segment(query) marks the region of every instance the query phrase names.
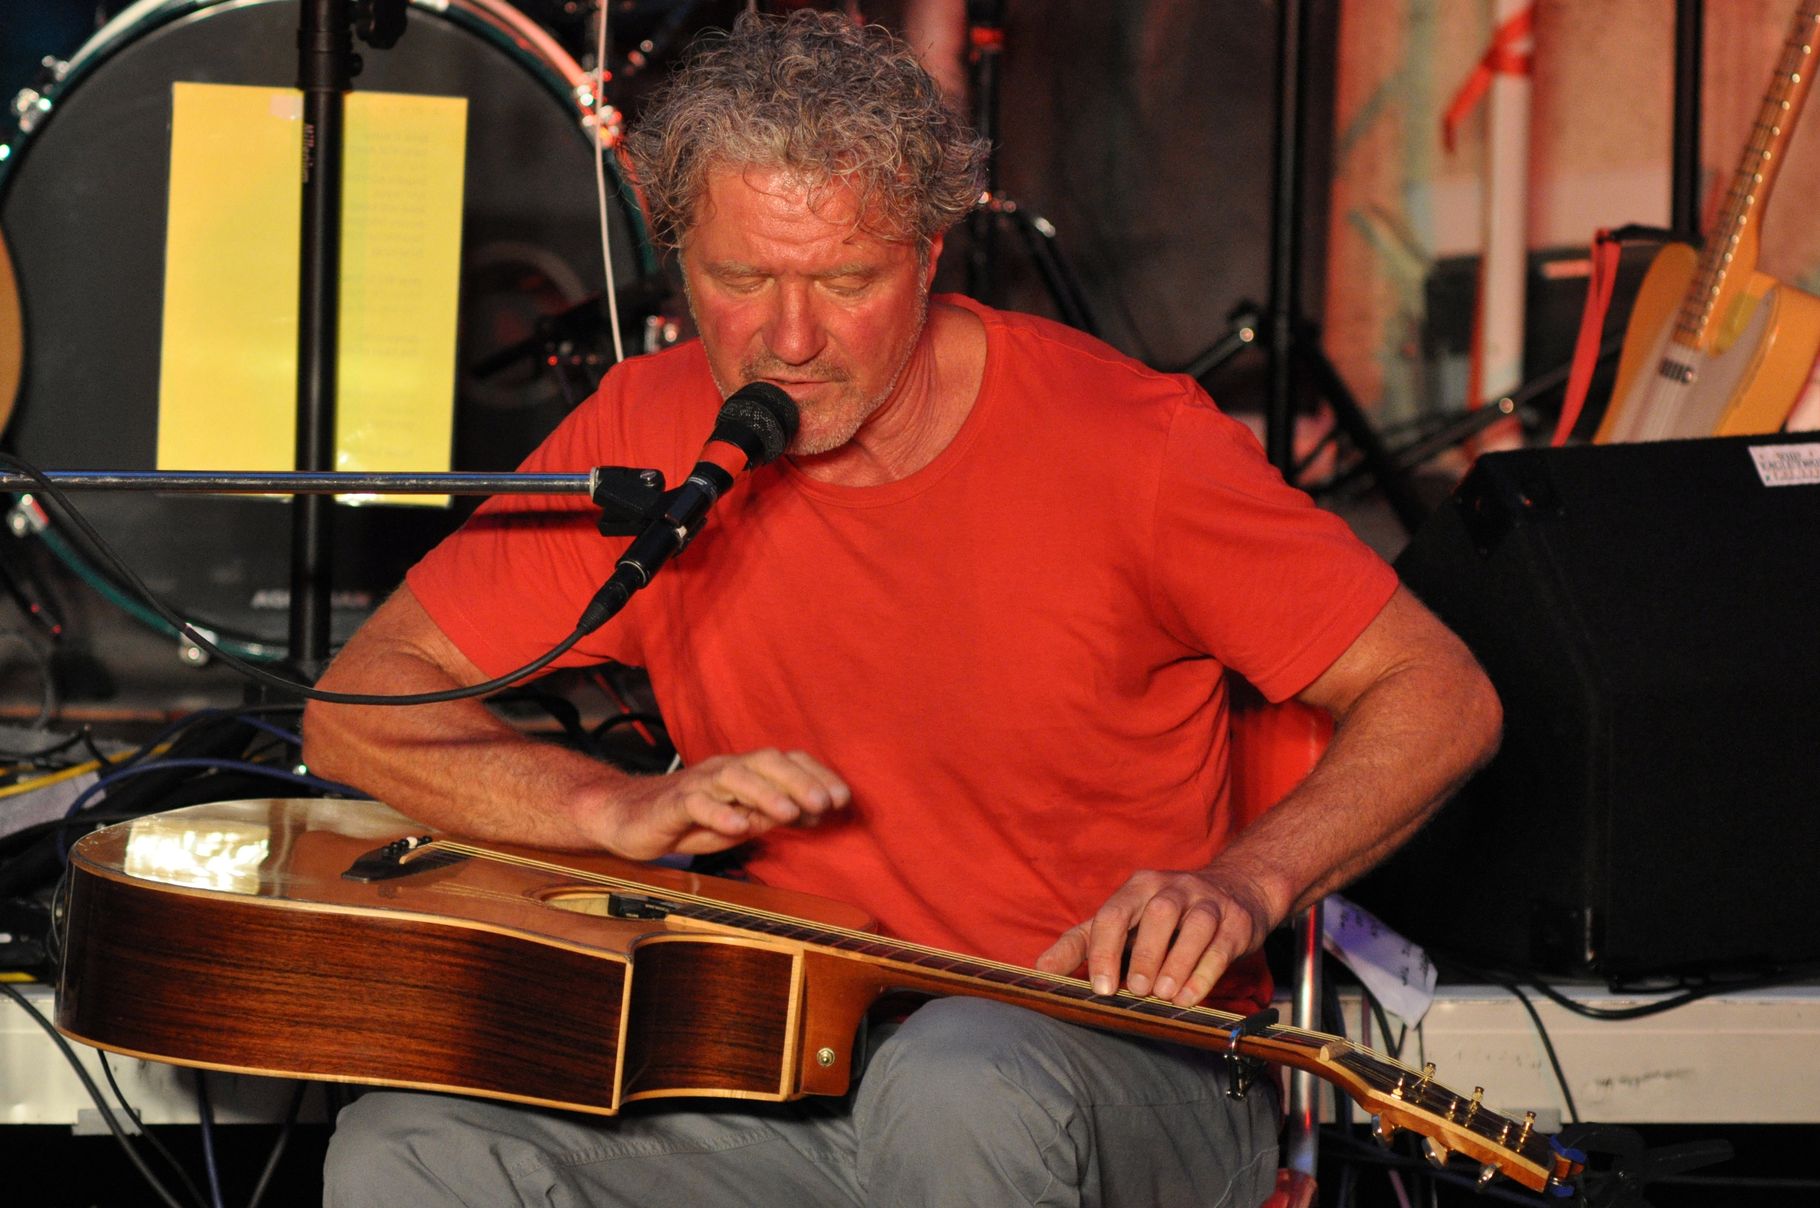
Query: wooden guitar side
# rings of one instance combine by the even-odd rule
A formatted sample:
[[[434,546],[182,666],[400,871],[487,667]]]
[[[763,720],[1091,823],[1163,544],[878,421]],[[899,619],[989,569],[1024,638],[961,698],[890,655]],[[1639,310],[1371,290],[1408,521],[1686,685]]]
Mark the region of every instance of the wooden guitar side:
[[[92,834],[74,852],[56,1022],[73,1039],[145,1058],[253,1073],[470,1093],[605,1114],[636,1098],[684,1094],[776,1100],[844,1089],[851,1035],[870,1000],[814,1004],[836,1018],[807,1031],[826,1035],[843,1028],[838,1069],[815,1065],[816,1087],[800,1085],[803,959],[799,948],[747,937],[677,935],[660,920],[615,919],[550,907],[562,881],[532,870],[474,862],[385,884],[342,881],[341,872],[382,839],[330,830],[335,812],[386,825],[385,838],[410,833],[406,820],[373,803],[270,801],[204,806],[210,826],[263,837],[273,854],[255,892],[227,892],[171,874],[137,872],[127,843],[160,839],[157,819]],[[721,881],[716,888],[764,908],[806,911],[838,926],[865,926],[864,915],[827,901]],[[703,878],[604,858],[577,856],[573,863],[696,891]]]

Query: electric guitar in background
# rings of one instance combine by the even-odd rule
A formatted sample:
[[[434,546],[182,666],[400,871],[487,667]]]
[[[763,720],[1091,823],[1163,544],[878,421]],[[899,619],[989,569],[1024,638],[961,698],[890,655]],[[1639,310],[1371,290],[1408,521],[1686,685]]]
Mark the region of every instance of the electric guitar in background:
[[[1700,251],[1687,244],[1669,244],[1659,252],[1643,280],[1626,331],[1612,399],[1595,437],[1597,443],[1758,434],[1781,430],[1806,383],[1820,348],[1820,299],[1756,271],[1761,228],[1769,196],[1820,59],[1820,0],[1802,0],[1744,152],[1714,227]]]

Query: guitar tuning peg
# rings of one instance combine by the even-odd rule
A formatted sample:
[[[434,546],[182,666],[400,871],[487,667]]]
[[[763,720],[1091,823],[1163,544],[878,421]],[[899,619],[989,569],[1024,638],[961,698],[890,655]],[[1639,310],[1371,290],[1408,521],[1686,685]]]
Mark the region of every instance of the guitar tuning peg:
[[[1517,1148],[1521,1149],[1528,1139],[1536,1119],[1536,1113],[1528,1110],[1525,1114],[1523,1126],[1515,1144]]]
[[[1450,1152],[1446,1146],[1436,1138],[1431,1136],[1424,1139],[1424,1153],[1429,1162],[1438,1168],[1445,1168],[1448,1162]]]
[[[1433,1080],[1436,1070],[1435,1062],[1426,1062],[1423,1067],[1420,1078],[1415,1089],[1415,1097],[1419,1099]]]
[[[1388,1121],[1381,1115],[1373,1116],[1372,1135],[1382,1146],[1387,1147],[1391,1144],[1392,1139],[1398,1130],[1398,1126]]]
[[[1483,1189],[1489,1185],[1498,1172],[1498,1167],[1492,1163],[1484,1163],[1480,1168],[1475,1183],[1476,1189]]]

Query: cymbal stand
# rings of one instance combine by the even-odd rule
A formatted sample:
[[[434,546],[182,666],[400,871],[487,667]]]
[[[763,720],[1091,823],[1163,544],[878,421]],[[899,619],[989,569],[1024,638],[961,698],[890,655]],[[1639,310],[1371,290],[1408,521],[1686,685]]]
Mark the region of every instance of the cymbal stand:
[[[972,297],[995,303],[998,284],[998,227],[1006,224],[1018,235],[1026,253],[1038,273],[1062,322],[1095,336],[1101,331],[1078,277],[1059,249],[1056,228],[1045,218],[1026,209],[1000,191],[997,175],[999,60],[1005,48],[1004,0],[967,0],[970,87],[976,131],[988,142],[985,191],[969,222],[966,292]]]

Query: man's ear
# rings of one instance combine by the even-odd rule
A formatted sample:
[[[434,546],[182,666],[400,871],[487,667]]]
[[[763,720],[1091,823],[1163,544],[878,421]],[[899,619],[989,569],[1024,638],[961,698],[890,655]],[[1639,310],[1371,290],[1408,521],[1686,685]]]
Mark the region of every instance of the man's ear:
[[[923,267],[923,278],[922,286],[925,293],[929,292],[932,288],[944,243],[945,231],[930,237],[926,263]]]

